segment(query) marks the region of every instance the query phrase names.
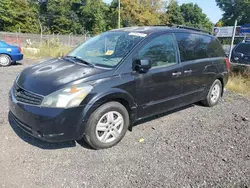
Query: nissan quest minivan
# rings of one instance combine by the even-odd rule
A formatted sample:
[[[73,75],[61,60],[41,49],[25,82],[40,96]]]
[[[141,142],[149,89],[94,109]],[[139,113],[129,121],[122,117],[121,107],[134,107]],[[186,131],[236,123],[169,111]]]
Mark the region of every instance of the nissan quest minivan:
[[[207,106],[215,106],[223,95],[224,88],[228,80],[230,64],[220,44],[213,36],[196,29],[180,27],[151,26],[153,27],[134,27],[108,31],[92,38],[77,47],[64,57],[48,60],[25,69],[18,75],[10,91],[9,98],[10,116],[20,128],[29,134],[46,141],[55,142],[84,139],[93,149],[101,149],[111,147],[117,144],[124,136],[129,127],[139,120],[200,101]]]

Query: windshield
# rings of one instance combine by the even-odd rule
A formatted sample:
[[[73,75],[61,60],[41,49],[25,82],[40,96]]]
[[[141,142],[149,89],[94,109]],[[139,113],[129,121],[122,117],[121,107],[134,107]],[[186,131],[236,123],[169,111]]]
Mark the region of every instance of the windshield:
[[[137,44],[146,36],[146,34],[140,33],[118,32],[106,32],[102,34],[94,37],[90,39],[76,48],[67,55],[68,56],[76,57],[81,59],[89,63],[97,66],[110,67],[114,67],[120,63],[121,61],[135,46]]]
[[[249,44],[241,43],[243,44],[239,44],[235,50],[235,52],[239,53],[243,53],[245,55],[250,55],[250,44]]]

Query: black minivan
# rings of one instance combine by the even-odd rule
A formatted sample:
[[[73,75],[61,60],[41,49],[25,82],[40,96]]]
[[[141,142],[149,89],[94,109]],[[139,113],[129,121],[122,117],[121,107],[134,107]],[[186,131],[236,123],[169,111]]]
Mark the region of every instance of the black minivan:
[[[10,116],[22,130],[44,141],[54,142],[83,139],[92,147],[96,149],[108,148],[118,143],[124,136],[128,128],[138,120],[200,101],[207,106],[213,106],[217,104],[221,97],[228,79],[230,65],[220,44],[213,36],[196,30],[173,27],[133,27],[114,30],[103,33],[90,39],[77,47],[64,57],[48,60],[25,69],[17,76],[9,95]]]

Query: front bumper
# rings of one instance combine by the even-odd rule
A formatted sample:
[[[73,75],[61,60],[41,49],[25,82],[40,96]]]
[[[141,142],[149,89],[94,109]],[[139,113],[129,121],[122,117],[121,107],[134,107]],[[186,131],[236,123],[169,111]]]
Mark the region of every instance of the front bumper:
[[[73,140],[78,140],[82,138],[83,134],[84,126],[85,124],[82,117],[84,107],[79,107],[67,109],[51,108],[45,108],[38,106],[33,106],[17,102],[13,94],[12,88],[9,95],[9,100],[10,118],[23,130],[27,133],[35,137],[45,141],[52,142],[57,142]]]

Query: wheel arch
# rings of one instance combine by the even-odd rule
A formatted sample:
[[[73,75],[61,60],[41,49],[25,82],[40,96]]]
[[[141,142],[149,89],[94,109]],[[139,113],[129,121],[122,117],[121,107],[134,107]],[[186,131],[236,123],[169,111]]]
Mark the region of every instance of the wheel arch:
[[[217,77],[216,75],[215,81],[216,79],[220,81],[222,85],[222,87],[221,98],[224,94],[224,90],[225,84],[223,77],[223,75],[218,75]]]
[[[10,57],[11,61],[13,59],[11,55],[6,53],[0,53],[0,55],[8,55],[6,56]]]
[[[99,94],[91,99],[86,105],[83,111],[83,122],[87,122],[87,121],[93,112],[102,105],[108,102],[114,101],[117,102],[121,103],[127,110],[129,114],[130,120],[131,124],[132,123],[135,121],[136,113],[136,104],[133,97],[127,92],[123,90],[119,89],[114,89],[110,91],[100,94]]]

